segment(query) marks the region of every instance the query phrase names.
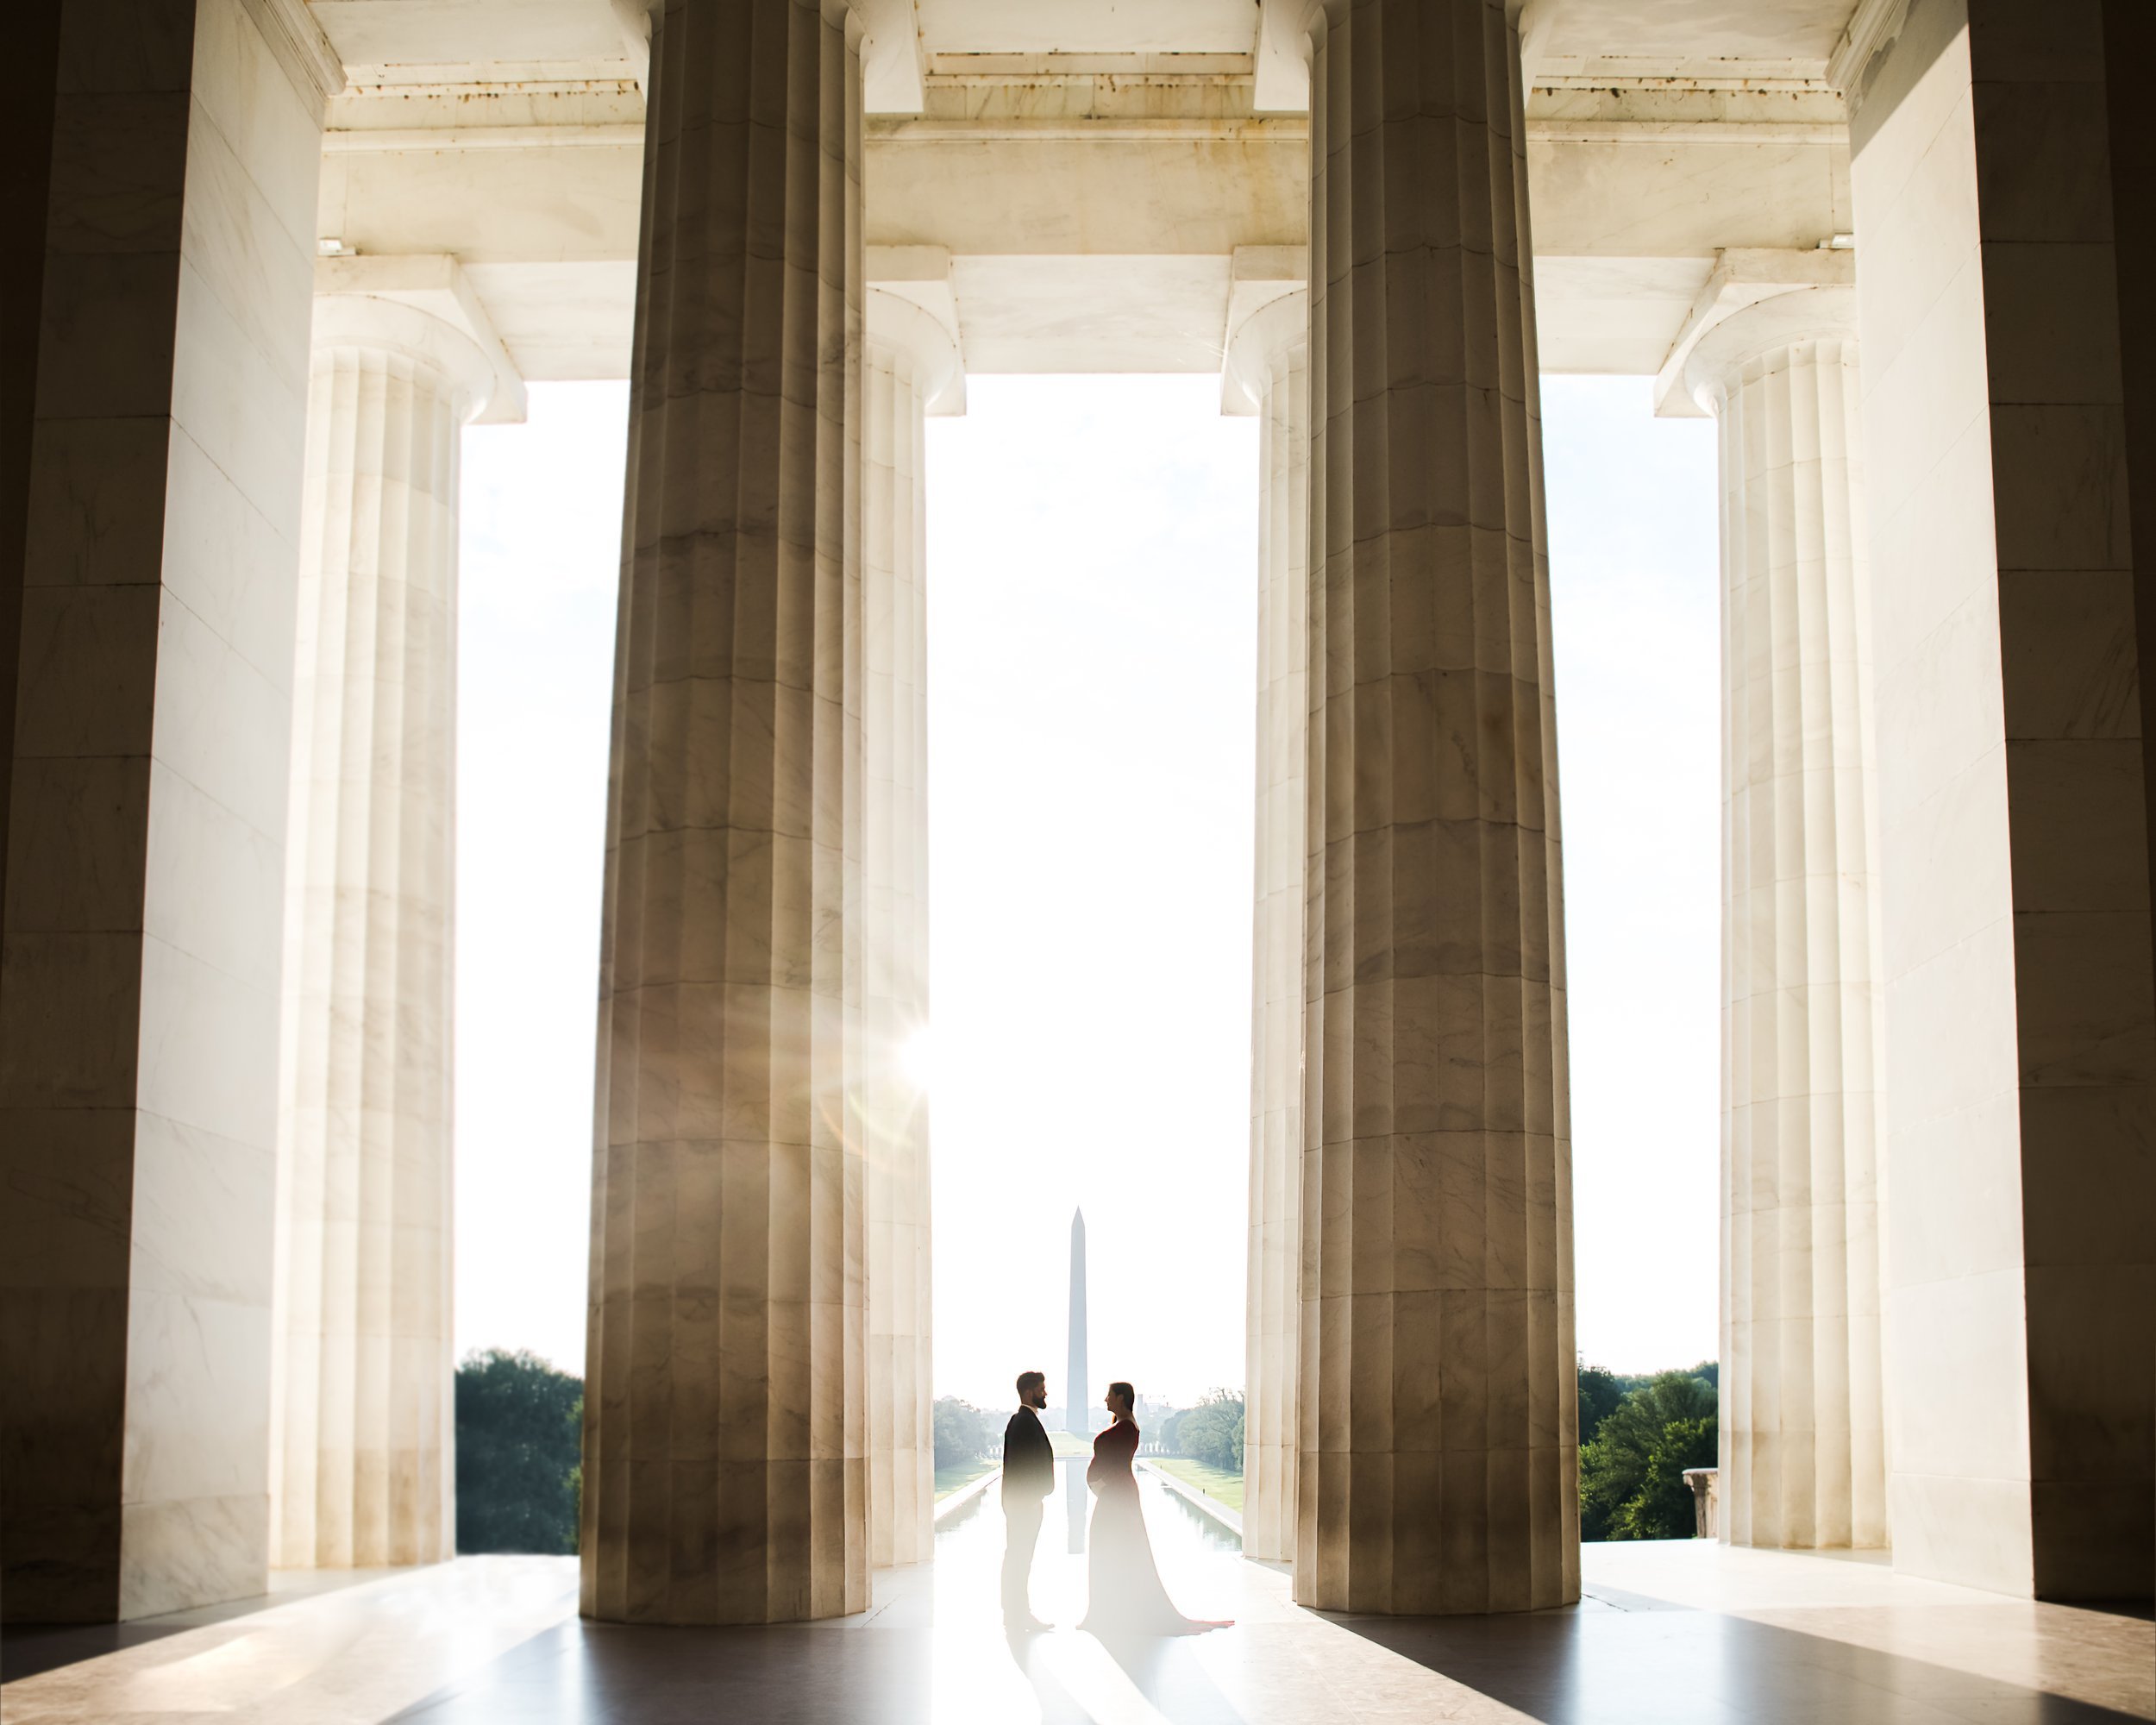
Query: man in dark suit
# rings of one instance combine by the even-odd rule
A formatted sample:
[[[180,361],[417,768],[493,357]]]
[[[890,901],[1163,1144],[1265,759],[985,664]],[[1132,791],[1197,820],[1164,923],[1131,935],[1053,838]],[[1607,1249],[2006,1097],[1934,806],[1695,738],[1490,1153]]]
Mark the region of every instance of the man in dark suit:
[[[1044,1500],[1055,1484],[1054,1446],[1040,1422],[1037,1411],[1047,1406],[1044,1373],[1027,1371],[1015,1380],[1020,1405],[1007,1424],[1004,1443],[1001,1497],[1006,1521],[1006,1548],[1002,1568],[1002,1604],[1006,1627],[1031,1632],[1050,1628],[1033,1615],[1030,1603],[1030,1576],[1044,1515]]]

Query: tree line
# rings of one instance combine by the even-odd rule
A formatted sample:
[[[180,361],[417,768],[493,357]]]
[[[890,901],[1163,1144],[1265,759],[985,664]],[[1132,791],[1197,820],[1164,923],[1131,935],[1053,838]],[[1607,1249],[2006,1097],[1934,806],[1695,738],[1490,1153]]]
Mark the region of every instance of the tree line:
[[[1159,1421],[1155,1433],[1167,1453],[1194,1459],[1228,1473],[1240,1476],[1244,1471],[1246,1423],[1244,1398],[1241,1393],[1217,1388],[1210,1391],[1194,1407],[1173,1412]]]
[[[1002,1422],[959,1397],[946,1396],[937,1399],[932,1405],[932,1434],[935,1467],[942,1470],[985,1457],[1000,1458]]]
[[[1229,1472],[1241,1474],[1244,1465],[1245,1410],[1242,1393],[1216,1387],[1193,1407],[1155,1415],[1146,1434],[1169,1454],[1190,1458]],[[955,1396],[937,1397],[931,1410],[936,1465],[939,1470],[979,1458],[1000,1459],[1006,1414],[986,1412]]]
[[[583,1383],[531,1353],[496,1349],[473,1353],[460,1364],[455,1377],[457,1550],[572,1554],[578,1549]],[[1689,1538],[1695,1528],[1694,1497],[1683,1472],[1717,1465],[1717,1367],[1710,1361],[1687,1371],[1622,1376],[1583,1363],[1577,1367],[1581,1537],[1586,1540]],[[1167,1454],[1187,1457],[1235,1475],[1244,1468],[1245,1406],[1241,1393],[1218,1387],[1193,1407],[1155,1415],[1150,1434]],[[1005,1417],[947,1395],[933,1403],[934,1462],[941,1469],[977,1458],[1000,1459]]]

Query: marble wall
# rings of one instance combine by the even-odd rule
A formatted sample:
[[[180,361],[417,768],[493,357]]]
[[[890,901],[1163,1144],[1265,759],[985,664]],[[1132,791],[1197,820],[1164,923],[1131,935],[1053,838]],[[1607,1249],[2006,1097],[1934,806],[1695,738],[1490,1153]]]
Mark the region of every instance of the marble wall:
[[[1897,1567],[2010,1592],[2067,1598],[2147,1594],[2151,1583],[2156,1186],[2148,1088],[2156,1064],[2144,776],[2105,109],[2103,10],[2093,0],[1912,0],[1898,38],[1864,73],[1852,124],[1876,633],[1890,1212],[1885,1247],[1891,1529]]]
[[[4,1280],[7,1612],[16,1618],[136,1616],[260,1591],[266,1553],[268,1373],[280,918],[293,609],[322,91],[294,80],[240,0],[68,0],[62,12],[34,423],[0,999],[0,1134],[7,1157]]]
[[[1576,1441],[1560,850],[1532,265],[1518,43],[1501,0],[1355,0],[1313,18],[1307,941],[1295,1597],[1322,1608],[1399,1614],[1526,1609],[1578,1597]]]
[[[670,0],[654,41],[631,406],[602,940],[584,1461],[582,1610],[604,1620],[748,1623],[840,1615],[868,1603],[864,1163],[857,1119],[862,954],[862,254],[857,26],[818,0]]]
[[[1259,417],[1259,528],[1250,1180],[1246,1344],[1245,1554],[1275,1561],[1292,1559],[1294,1546],[1302,1123],[1302,1095],[1309,458],[1308,295],[1295,290],[1257,308],[1230,337],[1227,384]]]

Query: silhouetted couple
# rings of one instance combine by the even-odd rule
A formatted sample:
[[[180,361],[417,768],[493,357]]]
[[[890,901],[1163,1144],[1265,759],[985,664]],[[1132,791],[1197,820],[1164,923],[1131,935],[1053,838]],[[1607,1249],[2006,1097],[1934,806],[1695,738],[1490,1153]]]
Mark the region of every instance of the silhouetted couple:
[[[1079,1627],[1103,1636],[1195,1634],[1228,1623],[1187,1618],[1176,1610],[1160,1580],[1145,1526],[1132,1466],[1140,1438],[1131,1383],[1118,1381],[1109,1386],[1104,1401],[1112,1421],[1095,1439],[1087,1481],[1096,1499],[1088,1540],[1088,1610]],[[1006,1428],[1002,1489],[1007,1538],[1002,1575],[1002,1606],[1007,1628],[1022,1632],[1043,1631],[1053,1627],[1033,1616],[1029,1598],[1030,1575],[1044,1515],[1044,1501],[1055,1484],[1054,1447],[1037,1415],[1047,1404],[1044,1374],[1030,1371],[1016,1380],[1020,1405]]]

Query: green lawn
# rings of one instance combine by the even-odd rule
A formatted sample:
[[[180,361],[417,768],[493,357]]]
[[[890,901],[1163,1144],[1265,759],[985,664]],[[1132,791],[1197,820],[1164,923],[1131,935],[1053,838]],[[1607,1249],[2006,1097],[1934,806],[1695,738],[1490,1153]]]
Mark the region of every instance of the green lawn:
[[[1181,1458],[1148,1457],[1149,1463],[1240,1514],[1244,1500],[1244,1480],[1241,1473],[1232,1473],[1196,1460]]]
[[[985,1458],[978,1458],[944,1468],[937,1468],[934,1473],[935,1496],[939,1501],[994,1469],[999,1464]]]
[[[1076,1457],[1090,1458],[1092,1452],[1091,1440],[1063,1431],[1055,1431],[1049,1433],[1056,1458]]]

